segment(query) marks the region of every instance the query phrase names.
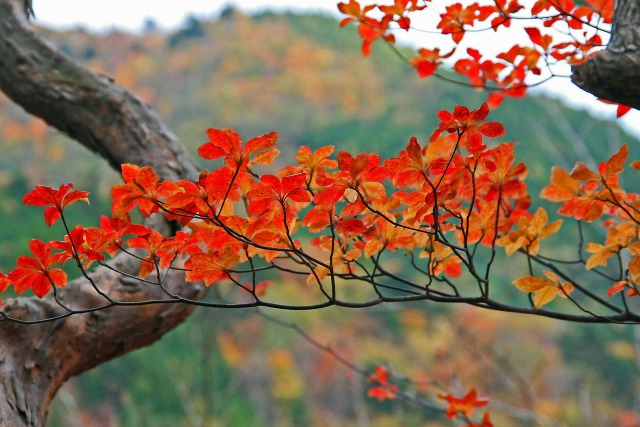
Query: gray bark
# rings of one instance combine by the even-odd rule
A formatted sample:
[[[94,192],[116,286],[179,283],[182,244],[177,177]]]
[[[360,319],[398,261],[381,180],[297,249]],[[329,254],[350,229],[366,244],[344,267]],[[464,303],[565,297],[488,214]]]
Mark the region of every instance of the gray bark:
[[[606,48],[588,60],[583,64],[573,67],[572,81],[579,87],[601,98],[640,109],[640,3],[636,0],[616,0],[611,39]]]

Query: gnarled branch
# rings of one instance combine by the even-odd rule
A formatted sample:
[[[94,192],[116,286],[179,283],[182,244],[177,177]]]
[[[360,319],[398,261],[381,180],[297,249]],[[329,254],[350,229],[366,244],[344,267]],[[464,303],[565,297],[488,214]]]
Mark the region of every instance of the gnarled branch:
[[[572,81],[579,87],[601,98],[640,109],[640,4],[635,0],[616,0],[611,39],[605,49],[588,60],[583,64],[573,67]]]

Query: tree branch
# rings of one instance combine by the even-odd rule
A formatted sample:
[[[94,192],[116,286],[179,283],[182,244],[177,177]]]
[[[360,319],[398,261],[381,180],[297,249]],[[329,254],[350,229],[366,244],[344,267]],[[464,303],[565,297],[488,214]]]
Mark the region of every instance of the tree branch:
[[[635,0],[616,0],[611,38],[606,49],[600,52],[582,64],[573,67],[572,81],[580,88],[601,98],[640,109],[640,4]]]

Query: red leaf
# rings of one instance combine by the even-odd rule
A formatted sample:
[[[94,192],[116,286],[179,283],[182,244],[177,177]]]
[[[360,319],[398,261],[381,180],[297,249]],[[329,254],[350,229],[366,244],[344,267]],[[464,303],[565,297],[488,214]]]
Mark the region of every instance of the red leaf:
[[[36,186],[36,188],[24,196],[23,200],[23,204],[43,207],[48,206],[44,211],[45,223],[49,226],[53,225],[60,217],[65,207],[78,201],[83,201],[89,203],[88,197],[89,192],[77,190],[71,191],[74,187],[73,183],[68,183],[60,186],[58,190],[52,188],[47,186]]]
[[[63,263],[69,258],[68,255],[59,253],[51,254],[51,245],[45,243],[38,239],[32,239],[28,246],[34,256],[21,255],[16,262],[17,267],[6,277],[12,282],[17,293],[20,294],[31,288],[35,295],[41,298],[49,292],[52,284],[59,287],[65,287],[67,280],[66,273],[58,268],[50,268],[54,265]]]
[[[248,162],[251,155],[263,152],[275,146],[278,138],[278,132],[272,132],[252,139],[248,141],[243,150],[242,145],[242,140],[238,134],[233,130],[225,129],[213,129],[211,128],[206,131],[210,141],[201,146],[198,150],[199,155],[204,158],[210,160],[224,157],[226,163],[233,167],[239,167],[244,165]]]
[[[494,92],[489,95],[489,96],[487,100],[488,107],[492,110],[498,108],[501,104],[504,98],[504,94],[501,92]]]
[[[616,115],[618,119],[627,113],[632,109],[632,107],[620,104],[619,104],[617,108],[617,113]]]
[[[377,384],[368,391],[368,396],[376,398],[381,401],[395,398],[398,390],[398,387],[390,383],[388,379],[388,371],[383,366],[377,366],[372,374],[368,377],[368,381]]]
[[[124,164],[121,166],[123,178],[126,184],[117,185],[111,188],[111,196],[113,197],[112,208],[112,216],[123,218],[133,207],[138,206],[142,214],[147,217],[158,211],[157,200],[160,195],[158,193],[158,182],[159,178],[150,167],[141,167],[131,164]]]
[[[472,388],[466,395],[461,398],[458,398],[450,394],[438,394],[438,397],[448,402],[447,413],[448,418],[453,419],[459,414],[463,414],[467,417],[471,417],[476,408],[484,406],[488,403],[488,399],[484,398],[478,398],[475,388]]]

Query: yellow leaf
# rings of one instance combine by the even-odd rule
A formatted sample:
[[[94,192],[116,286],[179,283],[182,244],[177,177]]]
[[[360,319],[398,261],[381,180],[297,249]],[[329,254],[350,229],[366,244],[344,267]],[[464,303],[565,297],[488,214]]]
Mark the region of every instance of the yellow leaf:
[[[315,275],[311,272],[307,278],[307,284],[310,285],[318,282],[325,278],[328,274],[330,270],[325,267],[321,265],[318,265],[315,269]]]
[[[557,292],[561,297],[565,298],[573,292],[574,288],[574,286],[569,282],[564,282],[561,286],[561,291]]]
[[[548,220],[548,216],[545,209],[541,207],[537,209],[537,210],[533,217],[529,222],[531,227],[537,230],[541,229],[547,222]]]
[[[543,273],[549,280],[553,282],[558,284],[561,282],[558,276],[554,273],[550,271],[546,270],[544,270]]]
[[[533,299],[535,308],[539,309],[539,308],[555,299],[555,298],[558,293],[558,288],[553,285],[543,288],[535,293]]]
[[[640,255],[640,242],[636,242],[634,243],[628,247],[629,250],[632,255]]]
[[[378,240],[369,240],[366,244],[364,250],[365,255],[368,259],[369,258],[374,254],[378,252],[384,245],[382,241]]]
[[[525,240],[525,236],[521,234],[517,236],[518,231],[507,234],[501,237],[497,241],[498,246],[504,246],[507,256],[511,255],[519,249],[521,248]]]
[[[631,260],[628,265],[628,268],[631,275],[634,279],[640,276],[640,253],[639,255],[635,255]]]
[[[569,282],[565,282],[560,285],[561,280],[553,273],[546,270],[543,272],[548,279],[531,276],[525,276],[515,280],[513,284],[519,289],[526,292],[530,292],[534,293],[533,301],[535,308],[539,309],[541,307],[550,302],[558,295],[565,297],[573,291],[573,285]]]
[[[589,270],[594,268],[597,266],[607,266],[607,261],[612,255],[613,257],[614,251],[610,247],[595,243],[588,243],[586,250],[590,253],[594,254],[588,258],[586,265],[586,269]]]
[[[344,193],[345,198],[351,203],[353,203],[358,199],[358,195],[356,191],[354,189],[348,188],[347,188]]]
[[[538,235],[541,237],[546,237],[557,232],[561,228],[563,221],[564,220],[557,220],[543,228],[542,232]]]
[[[548,280],[543,278],[539,278],[532,276],[524,276],[512,282],[517,288],[525,292],[535,292],[539,291],[544,288],[550,286],[554,286],[554,283]]]
[[[367,196],[376,199],[381,199],[386,198],[386,192],[383,184],[379,182],[365,182],[361,184],[361,189],[363,189]]]

